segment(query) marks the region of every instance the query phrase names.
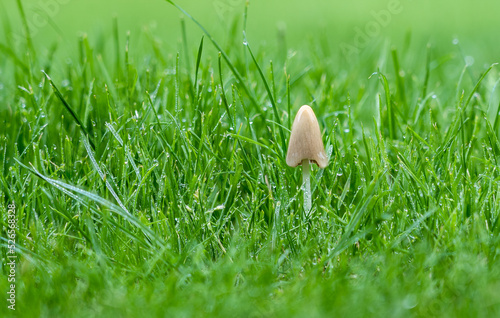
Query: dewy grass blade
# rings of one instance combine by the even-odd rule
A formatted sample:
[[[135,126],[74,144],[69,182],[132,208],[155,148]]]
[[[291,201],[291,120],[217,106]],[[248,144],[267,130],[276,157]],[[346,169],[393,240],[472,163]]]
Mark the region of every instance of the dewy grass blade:
[[[399,93],[399,99],[402,104],[407,108],[406,102],[406,98],[405,85],[404,80],[401,74],[401,72],[399,60],[397,51],[395,48],[391,50],[392,57],[394,66],[395,76],[397,80],[397,85]]]
[[[237,78],[239,85],[241,85],[248,96],[251,100],[253,105],[258,109],[258,102],[253,94],[245,83],[245,81],[236,68],[229,58],[227,54],[212,36],[199,22],[181,7],[172,1],[170,0],[164,0],[174,6],[191,20],[197,25],[214,45],[217,49],[217,50],[221,52],[222,56],[230,68],[235,77]]]
[[[275,155],[278,156],[278,153],[274,150],[266,145],[265,145],[254,140],[250,138],[236,134],[230,133],[230,136],[255,145],[261,148],[267,149],[269,151]]]
[[[224,82],[223,78],[222,73],[221,53],[219,51],[218,60],[218,68],[220,81],[221,87],[221,97],[227,113],[230,122],[231,128],[232,126],[234,130],[235,129],[234,124],[233,118],[232,118],[225,92],[224,86]]]
[[[481,76],[477,82],[475,86],[471,92],[463,108],[462,109],[462,113],[464,113],[466,109],[480,85],[486,76],[491,70],[494,66],[498,65],[498,63],[495,63],[491,65],[490,66]]]
[[[198,93],[199,95],[198,86],[198,75],[200,67],[201,59],[203,51],[203,46],[204,36],[202,36],[199,46],[198,51],[196,63],[195,72],[195,79],[194,84],[196,88],[196,100],[198,100]]]
[[[378,185],[380,180],[387,171],[385,170],[379,172],[373,179],[368,187],[367,192],[365,195],[364,203],[357,208],[346,227],[342,236],[334,249],[328,254],[327,259],[330,260],[337,256],[340,253],[353,244],[359,239],[363,237],[371,231],[367,230],[356,233],[355,232],[358,228],[363,217],[366,213],[368,211],[368,207],[371,206],[374,199],[376,200],[378,196],[374,192]]]
[[[128,214],[131,214],[128,210],[122,202],[122,201],[116,193],[106,176],[103,172],[96,160],[94,156],[93,152],[88,141],[86,137],[83,133],[82,136],[82,140],[84,144],[85,148],[94,168],[98,173],[101,178],[105,183],[106,187],[118,203],[121,208]]]
[[[85,204],[79,196],[75,195],[76,193],[104,206],[114,213],[120,216],[138,228],[150,239],[154,241],[160,246],[163,246],[162,240],[153,232],[143,224],[133,215],[119,206],[95,194],[58,180],[53,179],[45,176],[33,168],[28,167],[16,159],[15,159],[18,164],[33,174],[47,182],[70,197]]]
[[[429,46],[428,44],[427,47],[426,62],[425,71],[424,82],[422,90],[421,100],[424,100],[426,95],[427,95],[427,90],[430,76],[431,60],[431,53],[432,53],[430,44]]]
[[[124,148],[128,161],[130,162],[139,182],[141,182],[141,176],[134,159],[133,158],[130,152],[130,150],[127,144],[124,144],[123,140],[122,139],[114,128],[112,124],[106,122],[106,124],[105,124],[108,129],[119,143]]]
[[[384,74],[378,72],[379,78],[383,85],[385,94],[387,112],[389,131],[389,135],[391,140],[394,140],[395,136],[395,131],[394,133],[395,127],[394,128],[395,124],[394,112],[392,108],[392,101],[389,86],[387,79]]]
[[[189,53],[187,36],[185,20],[182,16],[180,20],[181,26],[181,30],[183,46],[184,51],[185,55],[186,62],[186,66],[188,73],[191,73],[191,67]]]
[[[391,245],[392,248],[394,248],[406,237],[412,232],[419,227],[420,224],[427,219],[433,214],[435,213],[437,209],[433,208],[423,215],[418,218],[407,230],[397,236],[393,241]]]
[[[279,129],[281,140],[282,146],[282,150],[285,151],[286,147],[286,140],[284,136],[283,128],[281,125],[281,119],[279,115],[277,106],[273,96],[269,85],[268,84],[263,72],[258,63],[253,53],[247,40],[245,34],[245,42],[248,50],[254,63],[256,66],[261,78],[263,82],[269,98],[273,109],[275,119],[279,125],[280,129]]]
[[[495,114],[495,118],[493,126],[494,131],[497,131],[499,121],[498,120],[499,116],[500,118],[500,101],[498,105],[499,106],[497,106]]]
[[[80,120],[76,113],[74,111],[64,98],[59,90],[47,73],[43,71],[42,71],[45,75],[53,89],[56,95],[63,104],[68,111],[76,122],[79,127],[81,128],[85,135],[89,137],[89,142],[93,150],[95,151],[95,145],[92,140],[91,136],[86,128]]]

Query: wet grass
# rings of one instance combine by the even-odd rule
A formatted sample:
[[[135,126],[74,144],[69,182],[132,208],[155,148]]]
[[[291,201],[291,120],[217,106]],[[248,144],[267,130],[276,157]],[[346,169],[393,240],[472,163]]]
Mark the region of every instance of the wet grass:
[[[405,48],[372,43],[358,55],[343,56],[319,39],[302,48],[285,50],[248,41],[240,32],[245,30],[246,20],[233,24],[239,40],[225,47],[207,32],[197,40],[182,34],[178,52],[166,51],[146,29],[147,49],[141,48],[130,37],[110,39],[108,46],[99,47],[99,41],[85,35],[78,39],[74,55],[61,56],[56,45],[50,50],[35,47],[29,38],[21,49],[6,42],[1,45],[0,135],[2,272],[1,291],[7,293],[7,205],[15,201],[17,217],[17,316],[35,317],[230,316],[365,316],[397,317],[420,316],[462,317],[500,315],[499,175],[498,68],[471,62],[461,44],[426,43],[415,39]],[[326,170],[312,169],[313,204],[311,213],[304,213],[301,188],[301,170],[286,166],[285,157],[291,122],[301,104],[311,104],[319,120],[330,162]],[[9,314],[6,301],[0,308],[2,315]]]

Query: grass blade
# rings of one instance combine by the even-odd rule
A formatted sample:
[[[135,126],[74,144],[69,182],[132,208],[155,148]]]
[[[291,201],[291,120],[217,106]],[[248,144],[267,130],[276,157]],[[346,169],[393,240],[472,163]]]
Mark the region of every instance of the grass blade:
[[[258,109],[258,103],[255,97],[251,92],[247,85],[246,86],[245,81],[236,68],[229,58],[227,54],[209,32],[205,29],[201,23],[200,23],[193,17],[181,7],[172,1],[170,0],[164,0],[171,4],[175,7],[185,15],[197,25],[209,39],[213,43],[217,50],[221,52],[222,56],[230,68],[234,76],[237,78],[239,85],[241,85],[248,96],[251,100],[252,104]]]
[[[245,42],[248,50],[254,63],[256,66],[261,78],[263,82],[272,106],[275,119],[279,125],[280,129],[279,129],[282,145],[282,149],[286,149],[286,140],[284,136],[283,128],[281,126],[281,120],[279,115],[277,106],[273,96],[269,85],[268,84],[263,72],[258,63],[253,53],[247,40],[245,34]]]
[[[91,138],[91,136],[86,128],[80,120],[76,113],[75,112],[68,103],[62,95],[61,93],[48,74],[43,71],[42,71],[45,75],[53,89],[56,95],[68,111],[70,113],[77,124],[82,130],[85,135],[89,137],[89,142],[93,150],[95,151],[95,145]]]

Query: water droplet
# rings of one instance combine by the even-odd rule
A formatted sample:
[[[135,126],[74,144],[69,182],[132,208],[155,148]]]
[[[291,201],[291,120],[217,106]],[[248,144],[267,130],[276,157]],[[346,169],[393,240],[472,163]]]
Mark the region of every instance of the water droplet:
[[[474,59],[472,56],[466,56],[465,58],[465,62],[467,66],[471,66],[473,65],[475,60]]]

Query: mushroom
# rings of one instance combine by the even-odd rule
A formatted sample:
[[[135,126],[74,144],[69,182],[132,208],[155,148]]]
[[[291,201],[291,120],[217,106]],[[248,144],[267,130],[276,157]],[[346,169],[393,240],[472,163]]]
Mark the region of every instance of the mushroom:
[[[303,176],[304,206],[305,211],[309,212],[311,208],[310,170],[310,161],[316,164],[321,168],[325,168],[328,164],[328,159],[324,147],[317,119],[311,107],[307,105],[303,105],[299,110],[293,122],[286,160],[287,165],[291,167],[296,167],[302,164]]]

